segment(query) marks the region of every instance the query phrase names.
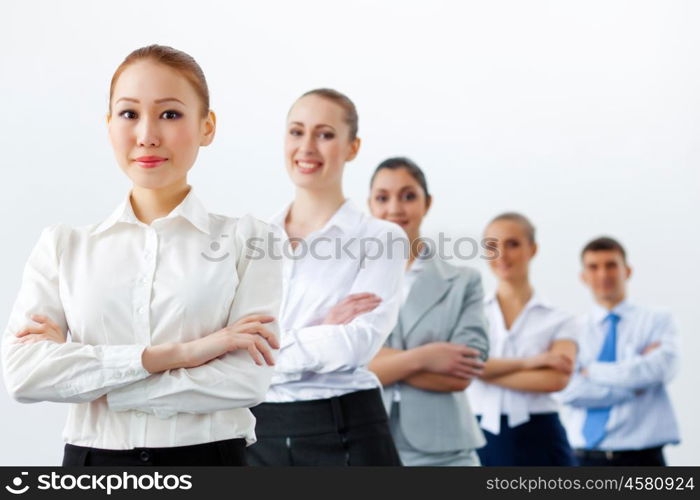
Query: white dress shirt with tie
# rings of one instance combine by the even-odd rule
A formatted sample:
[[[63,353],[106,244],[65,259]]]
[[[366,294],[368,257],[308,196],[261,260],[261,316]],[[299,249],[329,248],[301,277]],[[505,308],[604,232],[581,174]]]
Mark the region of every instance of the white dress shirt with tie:
[[[678,339],[676,327],[670,313],[636,306],[624,300],[610,311],[595,304],[590,314],[580,318],[582,336],[579,345],[578,368],[568,387],[556,396],[567,405],[561,413],[569,440],[574,448],[585,448],[585,440],[582,434],[588,408],[612,407],[606,425],[606,433],[596,449],[608,451],[636,450],[679,443],[678,427],[666,386],[678,370]],[[617,326],[616,362],[597,361],[608,328],[605,319],[611,312],[620,316]],[[643,349],[657,341],[660,347],[647,354],[642,354]],[[587,368],[587,376],[580,373],[581,367]]]
[[[287,241],[284,245],[284,290],[281,314],[282,344],[275,368],[275,372],[266,402],[286,402],[324,399],[366,389],[381,387],[379,380],[367,367],[395,326],[402,297],[402,284],[408,249],[407,237],[398,225],[366,215],[357,208],[352,201],[347,200],[322,228],[310,234],[293,250]],[[323,320],[332,307],[349,295],[364,292],[374,293],[383,300],[378,307],[344,325],[322,325]],[[280,236],[286,241],[285,222],[289,206],[270,221],[278,228]]]
[[[103,223],[77,228],[60,225],[45,228],[27,263],[19,293],[3,336],[2,351],[4,379],[10,393],[21,402],[50,401],[72,403],[64,432],[65,441],[75,445],[111,449],[182,446],[235,438],[254,442],[254,418],[247,408],[263,400],[272,375],[272,368],[256,366],[246,351],[235,351],[192,369],[177,369],[151,375],[142,367],[141,355],[146,346],[198,339],[250,314],[278,315],[282,277],[281,261],[246,252],[246,242],[257,237],[266,245],[271,233],[270,226],[249,216],[234,218],[208,213],[191,191],[170,214],[147,225],[136,219],[128,197]],[[13,343],[16,333],[29,323],[31,314],[45,314],[71,335],[65,344],[44,341],[27,345]]]
[[[565,339],[577,342],[579,334],[574,316],[552,306],[535,292],[511,327],[507,329],[496,295],[492,294],[485,298],[485,310],[489,324],[490,358],[520,358],[533,356],[548,351],[553,341]],[[501,415],[508,415],[508,427],[514,427],[530,420],[529,414],[556,412],[560,407],[551,394],[517,391],[487,383],[475,378],[467,389],[470,402],[476,415],[481,415],[480,425],[483,429],[499,435]]]

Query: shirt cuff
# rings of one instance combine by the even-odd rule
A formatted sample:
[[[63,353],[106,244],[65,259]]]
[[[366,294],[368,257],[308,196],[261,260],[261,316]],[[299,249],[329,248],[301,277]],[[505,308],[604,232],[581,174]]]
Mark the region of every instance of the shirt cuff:
[[[109,346],[104,352],[102,361],[105,369],[114,371],[117,376],[133,381],[142,379],[147,377],[151,374],[143,367],[142,360],[143,351],[148,347],[145,345],[125,345],[121,346]]]
[[[151,374],[144,369],[141,360],[142,352],[148,346],[142,345],[111,345],[98,347],[95,349],[101,349],[99,358],[101,365],[101,371],[92,380],[92,384],[99,384],[99,387],[130,384],[146,378]],[[56,390],[65,398],[71,397],[85,390],[84,384],[73,383],[62,386],[57,386]]]
[[[300,342],[298,337],[299,333],[299,329],[291,329],[283,331],[281,345],[278,356],[275,361],[275,373],[278,379],[288,377],[293,374],[299,374],[306,371],[313,371],[318,368],[320,368],[320,364],[314,355],[306,347],[310,346],[313,342],[309,341]],[[293,379],[299,378],[297,377],[290,377]]]
[[[103,361],[107,369],[115,370],[115,376],[120,378],[127,385],[111,391],[107,394],[107,401],[110,409],[114,411],[124,411],[145,405],[148,400],[146,384],[133,385],[132,383],[145,379],[151,375],[142,365],[142,354],[147,346],[143,346],[120,346],[124,350],[109,350],[105,355]]]
[[[293,374],[308,371],[314,371],[318,364],[313,360],[313,356],[302,347],[301,343],[296,342],[292,342],[281,348],[276,361],[275,372],[282,374]]]

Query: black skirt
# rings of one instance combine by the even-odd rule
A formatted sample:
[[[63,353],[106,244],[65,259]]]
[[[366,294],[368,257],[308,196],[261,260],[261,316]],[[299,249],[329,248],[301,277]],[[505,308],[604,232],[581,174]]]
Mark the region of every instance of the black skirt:
[[[379,389],[369,389],[327,399],[285,403],[264,403],[251,409],[257,420],[256,425],[257,442],[247,449],[247,460],[249,465],[262,466],[399,466],[401,462],[390,432],[388,420]]]
[[[125,450],[115,450],[86,447],[66,444],[62,466],[239,466],[246,465],[246,439],[231,439],[220,441],[187,446],[155,448],[137,448]]]

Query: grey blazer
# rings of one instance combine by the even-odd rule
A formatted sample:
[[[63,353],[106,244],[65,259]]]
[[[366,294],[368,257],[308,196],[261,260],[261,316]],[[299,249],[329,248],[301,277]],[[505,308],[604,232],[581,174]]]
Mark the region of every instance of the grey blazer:
[[[483,309],[483,291],[479,272],[474,269],[454,266],[437,257],[425,262],[425,267],[417,277],[401,310],[397,324],[387,340],[386,347],[398,349],[411,349],[430,342],[445,341],[467,345],[480,351],[482,360],[486,360],[488,353],[487,324]],[[450,393],[421,390],[400,382],[383,388],[384,405],[390,412],[395,390],[400,392],[399,423],[406,439],[414,448],[431,453],[480,448],[485,444],[485,440],[471,409],[464,391]]]

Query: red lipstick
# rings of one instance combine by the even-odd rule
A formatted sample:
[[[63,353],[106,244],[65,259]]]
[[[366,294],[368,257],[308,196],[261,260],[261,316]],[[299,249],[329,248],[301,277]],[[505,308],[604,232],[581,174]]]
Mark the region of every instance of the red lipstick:
[[[157,156],[142,156],[134,159],[135,162],[140,166],[144,168],[154,168],[159,166],[165,162],[168,158]]]

